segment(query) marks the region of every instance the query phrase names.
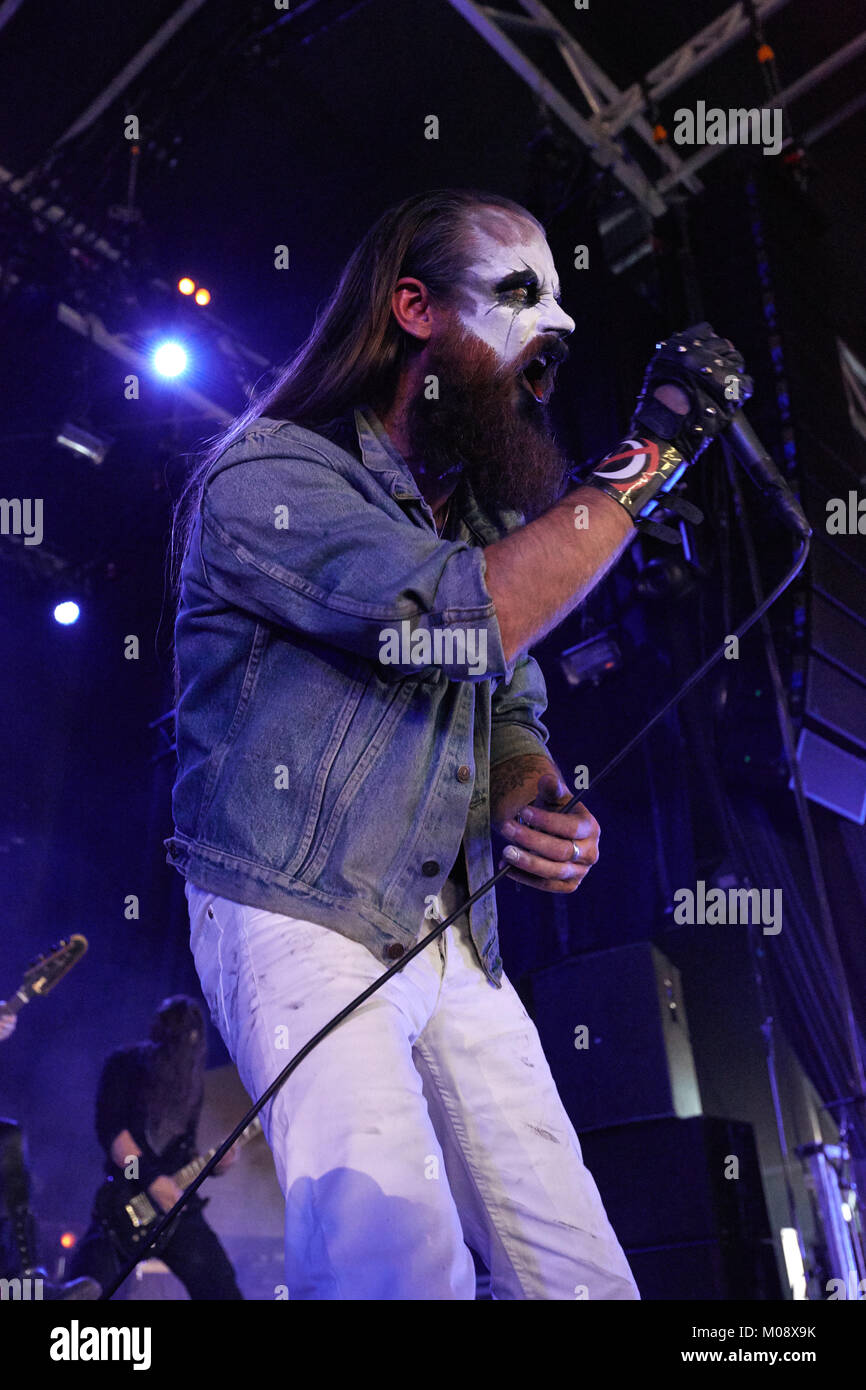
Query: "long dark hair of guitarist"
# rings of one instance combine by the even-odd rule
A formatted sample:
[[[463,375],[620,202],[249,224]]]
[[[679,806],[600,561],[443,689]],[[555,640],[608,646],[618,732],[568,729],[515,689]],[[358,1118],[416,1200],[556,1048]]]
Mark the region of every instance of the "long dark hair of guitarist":
[[[150,1028],[151,1050],[146,1054],[147,1080],[145,1091],[149,1130],[148,1140],[158,1152],[186,1129],[192,1116],[200,1106],[203,1095],[206,1041],[201,1011],[195,1001],[185,996],[177,996],[163,1002],[153,1018]]]
[[[90,1225],[72,1260],[73,1273],[97,1279],[105,1288],[134,1251],[143,1231],[176,1201],[184,1187],[184,1169],[197,1156],[196,1135],[202,1105],[206,1046],[204,1020],[197,1002],[180,994],[162,1001],[151,1022],[149,1039],[117,1051],[107,1059],[100,1078],[96,1106],[96,1131],[106,1155],[105,1179],[96,1196]],[[229,1258],[201,1212],[205,1203],[195,1195],[154,1252],[184,1284],[191,1300],[242,1299]],[[214,1172],[230,1166],[223,1161]]]

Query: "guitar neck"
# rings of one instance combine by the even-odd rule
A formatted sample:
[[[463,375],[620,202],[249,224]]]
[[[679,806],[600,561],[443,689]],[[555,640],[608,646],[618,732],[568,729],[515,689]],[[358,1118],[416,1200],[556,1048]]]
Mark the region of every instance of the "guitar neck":
[[[6,1001],[3,1010],[3,1014],[17,1015],[29,1001],[30,996],[19,991]]]
[[[214,1146],[206,1154],[197,1156],[182,1168],[172,1175],[174,1181],[181,1189],[185,1189],[198,1175],[216,1153],[219,1146]],[[236,1142],[237,1147],[242,1147],[258,1134],[262,1128],[261,1118],[257,1118],[243,1131]]]
[[[67,940],[52,947],[51,951],[39,956],[26,972],[17,991],[5,1004],[3,1014],[16,1015],[36,995],[43,996],[52,990],[89,948],[85,936],[76,933]]]
[[[216,1148],[212,1148],[206,1154],[198,1156],[172,1175],[174,1181],[181,1189],[185,1189],[198,1175],[206,1164],[216,1152]]]

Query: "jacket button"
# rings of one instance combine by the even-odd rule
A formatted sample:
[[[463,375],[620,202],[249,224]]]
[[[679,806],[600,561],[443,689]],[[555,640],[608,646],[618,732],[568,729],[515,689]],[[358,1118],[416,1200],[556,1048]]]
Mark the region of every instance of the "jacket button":
[[[457,779],[462,783],[469,781],[472,775],[471,770],[468,765],[462,765],[458,768],[457,775]]]
[[[434,877],[438,875],[440,871],[440,866],[437,860],[427,860],[422,865],[422,874],[427,877]]]
[[[207,914],[210,919],[213,919],[214,913],[212,907],[208,907]]]
[[[395,942],[390,944],[386,949],[385,953],[386,957],[395,960],[400,958],[404,953],[404,947],[400,944]]]

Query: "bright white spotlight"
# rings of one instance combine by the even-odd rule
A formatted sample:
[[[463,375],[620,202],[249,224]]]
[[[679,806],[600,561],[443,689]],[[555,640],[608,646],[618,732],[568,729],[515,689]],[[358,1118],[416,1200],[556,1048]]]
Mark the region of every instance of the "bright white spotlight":
[[[80,615],[80,610],[78,604],[70,599],[59,603],[55,606],[53,614],[54,618],[59,624],[66,625],[74,624],[78,619]]]
[[[152,361],[155,369],[160,375],[170,378],[178,376],[184,372],[187,366],[188,360],[186,351],[180,343],[173,341],[166,341],[158,346],[153,353]]]

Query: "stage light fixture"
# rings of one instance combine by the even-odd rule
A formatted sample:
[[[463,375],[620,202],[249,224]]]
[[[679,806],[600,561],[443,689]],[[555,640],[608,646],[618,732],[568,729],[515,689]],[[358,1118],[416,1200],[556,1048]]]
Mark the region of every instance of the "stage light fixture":
[[[101,465],[113,441],[93,434],[70,421],[66,421],[57,432],[56,443],[91,460],[96,465]]]
[[[622,656],[620,648],[612,630],[594,636],[562,653],[560,657],[560,665],[567,681],[572,687],[590,681],[596,686],[606,676],[622,666]]]
[[[153,353],[152,362],[155,369],[162,377],[173,378],[179,376],[185,371],[188,364],[188,357],[186,351],[182,345],[175,341],[167,341],[158,345]]]
[[[189,296],[194,293],[196,288],[195,283],[190,277],[183,277],[178,281],[177,288],[182,295]]]
[[[66,626],[71,625],[78,621],[80,614],[80,609],[78,604],[73,600],[64,600],[56,605],[53,611],[53,615],[55,620],[58,624]]]
[[[210,303],[211,297],[210,293],[206,288],[202,287],[197,290],[196,291],[194,296],[196,304],[203,307]]]

